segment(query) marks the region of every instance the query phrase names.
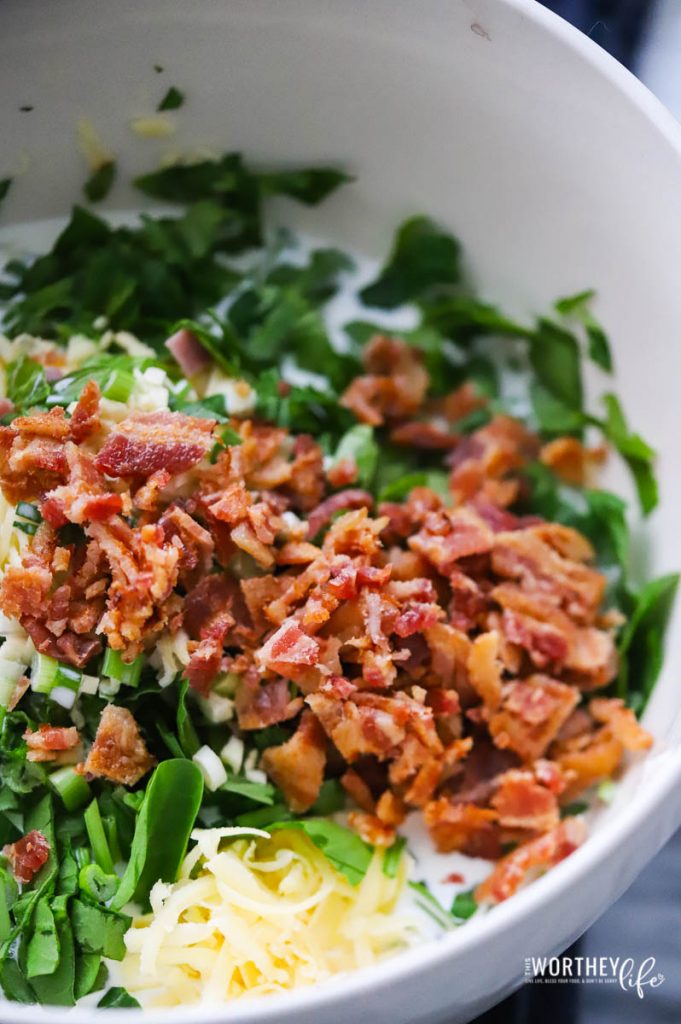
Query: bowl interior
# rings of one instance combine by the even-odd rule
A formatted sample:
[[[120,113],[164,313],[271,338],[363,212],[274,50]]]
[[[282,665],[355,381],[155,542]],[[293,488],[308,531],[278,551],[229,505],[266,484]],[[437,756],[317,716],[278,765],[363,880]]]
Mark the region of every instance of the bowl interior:
[[[140,205],[124,181],[176,153],[239,150],[256,160],[286,163],[333,161],[348,167],[358,179],[317,211],[301,211],[282,203],[276,213],[284,222],[374,256],[383,253],[396,223],[405,215],[426,211],[453,229],[464,243],[469,269],[482,294],[521,316],[544,310],[558,296],[592,287],[598,290],[597,313],[612,335],[617,371],[616,388],[633,423],[658,451],[662,506],[636,537],[636,561],[652,575],[681,568],[681,535],[677,523],[681,477],[676,468],[681,409],[676,390],[681,368],[678,332],[678,268],[681,263],[680,135],[670,117],[621,69],[529,0],[419,0],[206,0],[190,6],[180,0],[119,0],[115,6],[101,0],[5,0],[0,7],[0,64],[4,98],[0,113],[0,177],[17,176],[0,220],[6,242],[15,223],[64,215],[79,195],[88,170],[77,142],[77,122],[85,117],[118,161],[121,176],[105,207],[123,210]],[[630,773],[614,806],[596,826],[596,832],[633,813],[660,786],[657,757],[678,767],[681,643],[681,608],[670,627],[667,663],[645,717],[659,743],[649,762]],[[187,104],[169,119],[177,130],[162,139],[141,139],[130,130],[131,118],[151,113],[170,84],[186,92]],[[598,906],[585,908],[580,918],[583,928],[616,891],[614,884]],[[609,388],[608,380],[592,378],[595,395]],[[643,854],[627,868],[629,878],[643,865]]]

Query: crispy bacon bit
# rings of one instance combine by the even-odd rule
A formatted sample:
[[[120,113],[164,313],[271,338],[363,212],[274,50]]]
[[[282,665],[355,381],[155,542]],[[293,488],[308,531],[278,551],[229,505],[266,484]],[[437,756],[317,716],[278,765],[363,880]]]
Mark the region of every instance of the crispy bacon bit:
[[[492,630],[477,637],[471,646],[468,661],[468,671],[471,684],[482,700],[485,706],[490,712],[494,712],[498,707],[501,701],[502,688],[501,683],[501,666],[499,660],[499,634]]]
[[[280,627],[256,653],[256,659],[262,667],[278,671],[278,667],[296,665],[311,666],[317,663],[319,656],[319,644],[316,639],[304,633],[293,619],[288,619]]]
[[[244,678],[237,691],[235,703],[240,728],[244,730],[260,729],[289,720],[297,715],[303,707],[303,701],[299,697],[291,698],[287,681],[282,679],[260,685]]]
[[[355,830],[364,841],[375,847],[386,848],[392,846],[396,837],[395,828],[385,823],[378,817],[362,811],[352,811],[348,816],[348,825]]]
[[[15,879],[22,884],[28,884],[47,861],[50,853],[50,846],[45,836],[39,831],[33,830],[13,844],[5,845],[2,852],[8,860]]]
[[[604,723],[608,726],[613,736],[621,743],[625,750],[632,752],[637,752],[649,749],[653,743],[653,738],[638,722],[632,710],[626,707],[621,699],[607,699],[601,698],[592,700],[589,706],[590,713],[596,721]]]
[[[502,703],[498,711],[490,718],[489,729],[496,745],[503,749],[511,749],[527,762],[542,756],[578,702],[580,694],[573,688],[545,676],[533,676],[526,680],[507,683],[502,689]]]
[[[532,772],[514,769],[501,776],[498,788],[491,800],[491,805],[497,812],[500,824],[505,827],[525,829],[534,832],[545,832],[559,823],[559,810],[557,800],[553,792],[539,783]]]
[[[186,416],[176,412],[155,412],[151,413],[138,413],[118,424],[96,457],[95,464],[100,471],[111,477],[149,476],[163,468],[173,475],[189,469],[207,455],[212,445],[212,433],[215,421]]]
[[[95,380],[89,380],[85,386],[79,398],[70,420],[70,437],[76,444],[80,444],[99,429],[99,415],[100,389]]]
[[[208,367],[211,363],[211,357],[192,332],[183,328],[172,335],[164,343],[177,362],[185,377],[190,378]]]
[[[402,419],[413,415],[423,402],[429,383],[429,377],[423,366],[420,353],[404,342],[377,334],[364,348],[363,360],[369,374],[355,378],[340,399],[342,405],[354,412],[359,420],[377,427],[387,420]]]
[[[82,668],[107,643],[128,660],[181,630],[188,656],[185,673],[195,691],[207,695],[217,674],[229,671],[238,681],[234,703],[239,727],[246,732],[289,721],[290,739],[263,752],[262,764],[295,813],[305,813],[316,801],[327,767],[360,808],[350,819],[366,840],[386,846],[410,808],[419,807],[438,848],[489,858],[501,858],[509,842],[522,843],[478,890],[483,899],[505,899],[533,870],[548,867],[577,844],[574,822],[559,823],[558,806],[618,771],[628,753],[647,749],[652,740],[621,701],[592,696],[617,675],[614,634],[623,619],[600,609],[606,584],[588,540],[573,528],[508,511],[524,493],[523,469],[537,458],[576,483],[598,457],[572,438],[558,438],[542,448],[538,437],[512,418],[497,415],[471,434],[456,434],[461,418],[486,404],[469,383],[443,398],[427,398],[429,379],[417,347],[379,335],[364,348],[364,374],[352,382],[341,399],[364,422],[384,427],[393,441],[436,452],[451,470],[447,500],[427,487],[414,487],[404,501],[381,503],[376,517],[371,494],[356,486],[358,465],[346,458],[325,472],[323,450],[314,438],[258,421],[231,421],[241,440],[204,459],[214,444],[214,422],[170,412],[134,413],[117,425],[99,418],[100,390],[88,382],[70,418],[60,409],[19,417],[0,431],[0,484],[8,501],[38,500],[44,521],[6,565],[0,585],[0,610],[23,625],[38,651]],[[131,713],[113,705],[105,710],[81,773],[132,785],[154,765]],[[83,757],[77,730],[43,725],[25,734],[29,760],[68,762]],[[210,361],[191,333],[183,330],[166,343],[188,375],[198,373]],[[24,676],[13,693],[10,708],[29,686]]]
[[[128,786],[134,785],[149,772],[156,762],[147,749],[136,722],[128,709],[111,704],[103,710],[93,744],[84,763],[78,766],[79,771],[88,777],[102,778]]]
[[[371,508],[373,503],[371,495],[366,491],[358,489],[350,489],[336,494],[328,498],[310,513],[308,517],[308,538],[313,539],[319,532],[334,516],[337,512],[352,509]]]
[[[275,784],[280,788],[290,809],[295,813],[303,813],[310,809],[318,797],[322,782],[326,760],[326,742],[324,733],[318,721],[310,711],[305,711],[297,730],[290,740],[279,746],[267,748],[262,754],[262,767]]]
[[[44,762],[60,760],[64,763],[62,755],[66,752],[74,752],[81,742],[76,727],[59,727],[43,724],[35,732],[29,729],[22,735],[28,746],[27,760],[35,762]]]
[[[570,816],[550,831],[536,839],[522,845],[501,859],[493,871],[476,889],[475,896],[478,903],[499,903],[513,895],[527,879],[530,872],[548,869],[567,857],[581,845],[586,837],[586,826],[583,820]]]
[[[501,847],[496,812],[488,808],[483,808],[471,803],[453,803],[444,796],[425,805],[424,819],[436,848],[443,853],[458,851],[477,857],[494,858],[499,856]]]
[[[589,483],[595,468],[604,461],[607,453],[603,446],[589,450],[575,437],[561,437],[550,442],[542,447],[539,457],[541,462],[552,469],[563,481],[574,486],[583,486]]]
[[[335,463],[327,472],[326,476],[332,487],[337,488],[346,487],[356,481],[358,476],[358,468],[354,458],[344,458]]]

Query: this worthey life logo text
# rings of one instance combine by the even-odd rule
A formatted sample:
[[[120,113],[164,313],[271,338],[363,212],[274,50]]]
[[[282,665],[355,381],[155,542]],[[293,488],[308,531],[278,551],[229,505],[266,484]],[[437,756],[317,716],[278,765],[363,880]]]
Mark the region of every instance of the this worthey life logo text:
[[[639,961],[631,957],[591,956],[576,956],[565,955],[552,957],[526,957],[524,963],[524,977],[526,982],[558,984],[575,983],[603,983],[618,984],[623,991],[636,993],[639,998],[643,1000],[646,988],[656,988],[664,982],[664,975],[656,970],[656,959],[652,956]]]

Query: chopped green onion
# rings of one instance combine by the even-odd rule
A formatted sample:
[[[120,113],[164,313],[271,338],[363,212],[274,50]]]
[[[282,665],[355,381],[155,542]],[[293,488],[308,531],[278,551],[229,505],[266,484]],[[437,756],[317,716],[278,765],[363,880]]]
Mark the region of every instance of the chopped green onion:
[[[114,874],[114,864],[106,837],[96,798],[88,807],[84,814],[84,821],[92,849],[95,861],[106,874]]]
[[[13,526],[28,535],[33,536],[37,532],[38,526],[36,523],[19,520],[15,520]]]
[[[406,839],[403,837],[398,837],[390,847],[386,851],[383,858],[382,869],[383,873],[387,878],[394,879],[397,873],[404,849],[406,845]]]
[[[605,779],[600,782],[597,788],[597,796],[600,801],[606,804],[610,804],[613,800],[616,792],[616,783],[611,779]]]
[[[67,811],[74,811],[88,801],[91,797],[90,787],[83,777],[75,772],[71,766],[66,766],[51,773],[48,777],[49,782],[61,798]]]
[[[134,687],[138,685],[144,663],[144,655],[139,655],[132,663],[126,663],[118,651],[108,648],[105,653],[101,674],[111,679],[117,680],[121,683]]]
[[[74,857],[79,870],[91,863],[91,858],[89,849],[84,846],[74,848],[73,853]]]
[[[42,517],[37,507],[27,502],[21,501],[16,505],[16,514],[24,519],[26,519],[38,524],[42,521]]]
[[[58,663],[56,677],[54,685],[64,687],[78,693],[82,678],[82,672],[76,668]]]
[[[41,693],[49,693],[55,685],[59,668],[59,663],[53,657],[36,652],[33,658],[31,669],[31,688],[34,692]]]
[[[454,898],[451,909],[451,914],[455,917],[466,921],[470,917],[478,910],[478,905],[474,895],[474,890],[471,890],[458,893]]]
[[[422,911],[428,915],[444,930],[452,930],[456,925],[452,917],[437,899],[430,891],[425,882],[420,882],[410,881],[408,884],[415,894],[415,901]]]
[[[81,868],[78,881],[80,889],[89,897],[97,902],[104,903],[111,899],[118,888],[119,880],[115,874],[104,872],[97,864],[89,863]]]
[[[8,705],[16,688],[16,681],[6,678],[0,680],[0,708],[7,708]]]
[[[102,386],[102,396],[113,401],[124,402],[128,402],[135,383],[133,375],[127,371],[118,369],[114,369],[109,377]]]

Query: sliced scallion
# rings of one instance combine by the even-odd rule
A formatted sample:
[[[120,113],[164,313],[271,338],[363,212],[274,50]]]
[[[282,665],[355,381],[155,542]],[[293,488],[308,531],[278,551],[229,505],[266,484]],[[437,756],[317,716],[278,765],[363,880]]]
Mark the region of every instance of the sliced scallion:
[[[33,536],[37,532],[38,526],[36,523],[19,520],[14,520],[14,527],[20,530],[28,535]]]
[[[140,655],[130,663],[126,663],[118,651],[108,648],[105,653],[102,668],[102,675],[133,687],[138,685],[144,663],[144,656]]]
[[[79,887],[88,897],[97,902],[105,903],[112,898],[118,888],[119,878],[114,874],[105,872],[96,864],[90,863],[83,866],[79,873]]]
[[[102,390],[102,396],[113,401],[124,402],[128,401],[132,392],[135,382],[132,374],[124,370],[118,369],[114,369],[109,377],[104,383]]]
[[[42,521],[42,516],[36,506],[24,501],[20,501],[16,507],[16,514],[22,518],[26,519],[38,524]]]
[[[84,805],[91,797],[90,787],[83,777],[75,772],[71,766],[65,766],[51,773],[47,778],[50,784],[61,798],[67,811],[73,811]]]
[[[34,692],[43,693],[49,693],[56,684],[57,673],[59,669],[59,663],[53,658],[37,651],[33,658],[31,669],[31,688]]]
[[[87,808],[83,817],[96,864],[107,874],[114,874],[114,865],[104,829],[96,798]]]

